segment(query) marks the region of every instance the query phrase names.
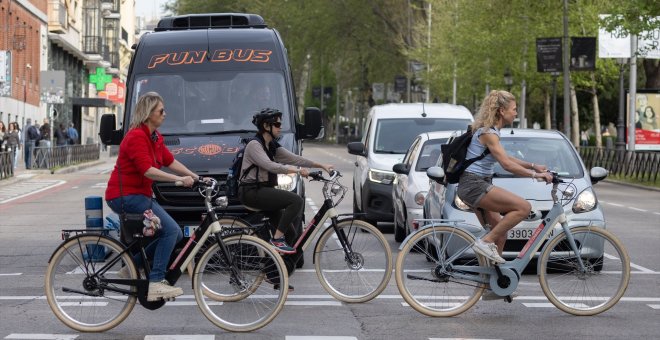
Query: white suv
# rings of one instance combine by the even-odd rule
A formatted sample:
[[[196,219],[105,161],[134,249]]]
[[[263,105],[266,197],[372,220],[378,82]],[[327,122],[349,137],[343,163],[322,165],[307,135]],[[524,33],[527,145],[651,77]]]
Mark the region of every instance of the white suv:
[[[354,194],[353,203],[354,213],[364,213],[363,219],[374,225],[378,222],[393,222],[392,185],[395,175],[392,169],[394,164],[400,163],[415,137],[421,133],[433,131],[451,131],[465,129],[473,120],[472,114],[465,107],[447,104],[409,103],[407,104],[392,104],[378,105],[371,108],[363,129],[363,134],[361,142],[354,142],[347,145],[349,153],[356,155],[353,189]]]

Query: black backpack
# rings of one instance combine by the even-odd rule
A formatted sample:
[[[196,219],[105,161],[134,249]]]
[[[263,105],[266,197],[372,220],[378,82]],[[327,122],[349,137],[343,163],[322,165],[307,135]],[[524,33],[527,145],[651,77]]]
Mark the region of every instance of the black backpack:
[[[257,168],[257,179],[258,177],[258,167],[254,164],[250,165],[244,172],[242,166],[246,145],[253,140],[257,140],[262,146],[271,160],[274,160],[271,154],[265,146],[262,140],[256,137],[251,137],[253,138],[242,139],[243,146],[238,151],[228,171],[228,175],[226,181],[226,188],[225,192],[226,196],[233,198],[238,197],[238,190],[240,183],[252,169]]]
[[[485,150],[481,155],[466,161],[467,150],[471,142],[473,135],[471,128],[469,126],[466,132],[457,137],[453,137],[445,144],[441,145],[442,157],[442,165],[445,175],[445,183],[453,184],[458,182],[463,172],[473,163],[486,157],[491,152],[486,148]]]

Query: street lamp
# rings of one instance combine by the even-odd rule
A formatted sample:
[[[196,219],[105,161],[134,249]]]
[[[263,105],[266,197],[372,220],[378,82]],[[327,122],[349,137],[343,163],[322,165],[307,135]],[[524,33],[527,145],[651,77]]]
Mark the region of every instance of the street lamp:
[[[513,83],[513,78],[510,70],[507,68],[504,74],[504,82],[507,87],[507,91],[511,92],[511,88]]]
[[[619,66],[619,109],[617,123],[617,135],[616,148],[620,156],[624,150],[626,145],[624,137],[625,137],[625,109],[626,105],[624,76],[625,66],[627,62],[627,58],[616,58],[616,62]]]

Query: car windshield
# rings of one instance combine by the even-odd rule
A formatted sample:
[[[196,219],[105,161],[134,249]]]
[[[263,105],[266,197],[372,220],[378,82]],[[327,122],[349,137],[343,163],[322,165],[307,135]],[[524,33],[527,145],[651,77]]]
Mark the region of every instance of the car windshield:
[[[415,171],[422,172],[426,171],[428,168],[437,164],[441,151],[440,146],[446,142],[448,138],[443,138],[437,139],[428,140],[424,145],[418,158],[417,165],[416,163]]]
[[[571,177],[583,177],[583,171],[577,154],[569,143],[563,139],[539,138],[508,138],[502,135],[501,143],[508,154],[516,158],[532,163],[546,165],[549,170],[555,171],[564,176]],[[495,177],[514,177],[514,175],[503,169],[499,163],[495,163]]]
[[[374,153],[405,154],[412,143],[415,137],[421,133],[433,131],[451,131],[464,129],[472,122],[466,119],[430,118],[399,118],[397,119],[380,119],[377,124],[375,134]]]
[[[275,108],[283,112],[282,119],[282,131],[289,131],[291,124],[283,74],[272,72],[237,73],[233,72],[191,72],[183,74],[153,74],[138,76],[133,93],[131,107],[134,111],[139,96],[150,91],[155,91],[163,97],[167,117],[159,130],[162,134],[200,134],[219,133],[240,130],[257,130],[251,122],[253,114],[265,107]]]

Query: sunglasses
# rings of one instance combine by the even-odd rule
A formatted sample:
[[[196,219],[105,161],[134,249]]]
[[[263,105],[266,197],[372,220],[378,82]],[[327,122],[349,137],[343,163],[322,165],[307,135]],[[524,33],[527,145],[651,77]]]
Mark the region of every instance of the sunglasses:
[[[274,122],[272,123],[271,124],[271,125],[277,128],[281,128],[282,123],[280,122]]]
[[[164,111],[165,111],[164,108],[162,108],[159,110],[154,111],[158,113],[161,115],[163,115]]]

